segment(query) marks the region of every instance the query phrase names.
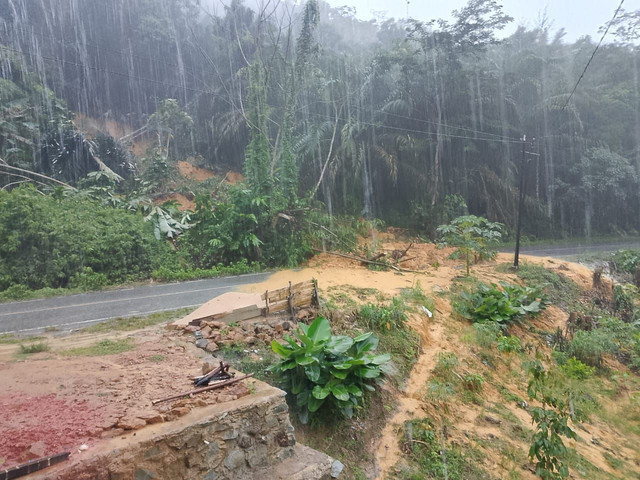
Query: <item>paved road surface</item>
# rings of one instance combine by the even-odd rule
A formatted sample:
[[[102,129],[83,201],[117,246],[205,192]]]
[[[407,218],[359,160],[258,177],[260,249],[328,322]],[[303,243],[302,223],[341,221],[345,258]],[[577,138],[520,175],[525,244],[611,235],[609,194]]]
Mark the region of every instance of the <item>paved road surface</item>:
[[[618,242],[602,244],[586,245],[561,245],[521,247],[521,253],[526,255],[556,257],[561,258],[574,255],[579,255],[592,252],[613,252],[620,249],[625,249],[640,248],[640,242]],[[500,250],[504,252],[514,252],[514,248]]]
[[[199,306],[217,295],[235,290],[238,286],[263,281],[271,273],[257,273],[238,276],[130,288],[10,303],[0,303],[0,333],[36,333],[46,327],[56,327],[61,330],[71,330],[114,318],[141,315],[187,307]]]

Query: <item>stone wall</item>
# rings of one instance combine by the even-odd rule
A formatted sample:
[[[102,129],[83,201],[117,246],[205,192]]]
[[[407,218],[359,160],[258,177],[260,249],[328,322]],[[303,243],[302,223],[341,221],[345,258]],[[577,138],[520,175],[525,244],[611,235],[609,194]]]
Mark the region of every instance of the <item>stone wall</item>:
[[[92,451],[74,454],[72,461],[52,468],[43,473],[29,478],[68,480],[116,480],[185,479],[212,480],[254,478],[251,472],[277,465],[294,454],[295,439],[283,391],[262,384],[261,391],[234,401],[198,409],[173,422],[149,426],[137,432],[128,433],[126,437],[109,440]]]

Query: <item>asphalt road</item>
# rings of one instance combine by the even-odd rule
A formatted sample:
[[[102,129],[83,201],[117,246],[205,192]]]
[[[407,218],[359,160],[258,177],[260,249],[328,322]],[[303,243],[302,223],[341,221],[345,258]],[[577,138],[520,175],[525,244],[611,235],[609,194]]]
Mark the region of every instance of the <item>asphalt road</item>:
[[[616,242],[603,244],[583,245],[555,245],[543,246],[521,247],[521,254],[536,256],[551,257],[556,257],[561,258],[588,253],[601,252],[613,252],[621,249],[640,248],[640,242]],[[504,252],[514,252],[514,248],[501,250]]]
[[[0,304],[0,333],[36,333],[47,327],[55,327],[61,330],[72,330],[113,318],[143,315],[182,308],[199,306],[216,296],[234,290],[239,286],[259,282],[268,277],[271,273],[256,273],[236,276],[175,283],[153,285],[34,300]]]

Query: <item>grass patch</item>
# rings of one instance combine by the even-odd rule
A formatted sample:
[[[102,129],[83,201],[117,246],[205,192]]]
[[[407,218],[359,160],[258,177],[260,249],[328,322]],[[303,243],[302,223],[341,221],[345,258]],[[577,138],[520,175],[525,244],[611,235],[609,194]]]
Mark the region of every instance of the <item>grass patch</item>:
[[[27,345],[23,344],[20,344],[20,354],[24,355],[28,355],[38,353],[50,351],[50,347],[47,343],[41,342]]]
[[[614,456],[607,452],[604,452],[603,455],[607,464],[616,470],[622,470],[624,467],[624,461]]]
[[[390,474],[390,478],[401,480],[437,479],[462,480],[485,480],[493,477],[477,466],[482,462],[482,453],[468,445],[452,444],[446,445],[439,430],[430,419],[420,419],[406,422],[403,434],[403,443],[409,453],[407,457],[408,466]],[[442,459],[446,458],[446,468]]]
[[[166,358],[162,355],[157,354],[159,355],[154,355],[149,358],[150,361],[156,363],[160,363],[164,361],[165,359]]]
[[[133,339],[125,338],[127,339],[111,340],[103,340],[98,342],[91,346],[75,348],[61,352],[62,355],[73,356],[100,356],[117,354],[134,349],[135,345]]]
[[[413,305],[418,307],[423,306],[430,310],[431,312],[435,312],[435,304],[433,300],[426,294],[422,288],[420,281],[418,280],[412,287],[406,288],[401,289],[400,295],[402,300],[407,304]]]
[[[587,460],[584,456],[579,453],[574,449],[568,448],[566,457],[563,460],[570,470],[579,473],[583,478],[609,480],[615,480],[619,478],[600,469]]]
[[[161,323],[168,322],[186,315],[193,311],[193,308],[183,308],[181,309],[154,313],[146,316],[141,316],[118,318],[113,319],[86,327],[82,331],[88,333],[101,333],[115,331],[131,331],[141,329]]]

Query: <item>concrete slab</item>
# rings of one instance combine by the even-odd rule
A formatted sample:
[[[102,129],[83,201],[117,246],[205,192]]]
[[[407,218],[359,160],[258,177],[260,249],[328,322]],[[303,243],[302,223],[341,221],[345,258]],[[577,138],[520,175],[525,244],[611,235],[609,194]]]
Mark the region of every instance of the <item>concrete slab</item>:
[[[260,315],[264,302],[261,298],[261,294],[253,293],[227,292],[209,301],[185,317],[174,322],[170,326],[173,328],[180,329],[204,319],[210,319],[233,322],[242,320]],[[235,316],[231,319],[231,314],[237,312],[242,318]]]

